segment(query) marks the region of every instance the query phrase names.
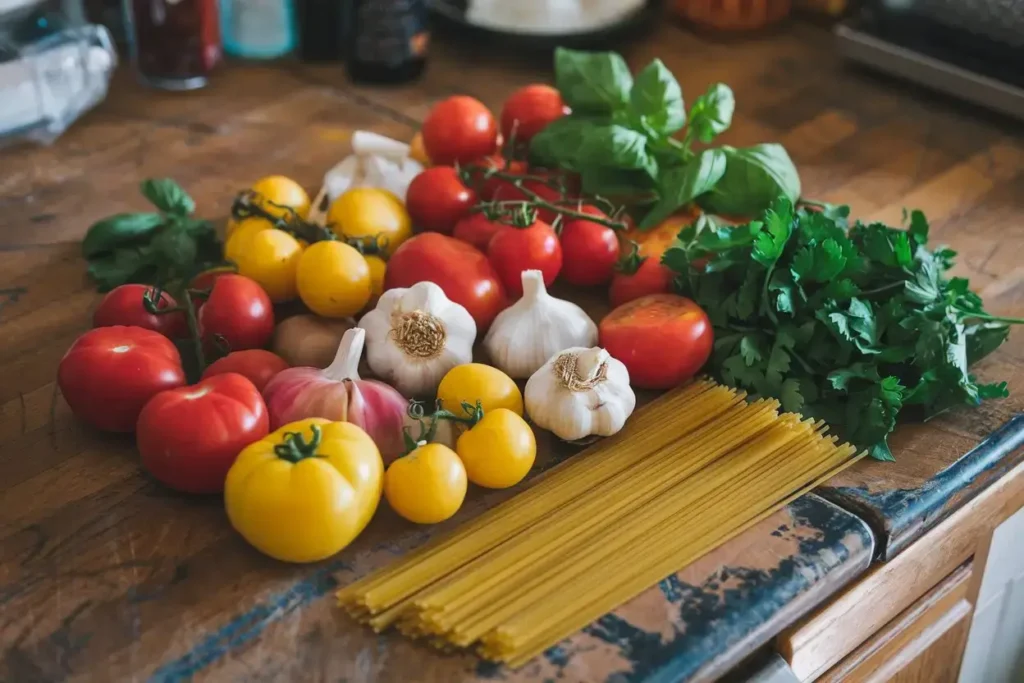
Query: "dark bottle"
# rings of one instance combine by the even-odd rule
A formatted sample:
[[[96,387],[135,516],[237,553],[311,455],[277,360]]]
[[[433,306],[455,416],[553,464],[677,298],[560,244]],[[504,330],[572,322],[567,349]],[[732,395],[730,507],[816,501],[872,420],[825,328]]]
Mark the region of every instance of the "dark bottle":
[[[350,51],[347,56],[348,72],[353,81],[371,83],[400,83],[412,80],[420,76],[425,68],[430,37],[428,26],[428,9],[427,0],[349,0]]]
[[[299,39],[298,54],[301,60],[308,62],[333,62],[340,61],[345,57],[346,44],[350,37],[348,29],[349,11],[347,0],[297,0],[297,12],[299,24]]]
[[[129,11],[130,39],[133,61],[142,79],[150,85],[171,90],[187,90],[205,86],[209,74],[221,59],[221,47],[217,0],[124,0]]]

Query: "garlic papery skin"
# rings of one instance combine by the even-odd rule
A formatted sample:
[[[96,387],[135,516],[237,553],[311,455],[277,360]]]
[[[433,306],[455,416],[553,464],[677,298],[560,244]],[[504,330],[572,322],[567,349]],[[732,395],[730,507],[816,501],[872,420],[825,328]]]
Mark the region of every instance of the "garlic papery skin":
[[[374,374],[386,381],[408,397],[433,395],[444,375],[455,366],[472,362],[472,350],[477,328],[473,318],[463,306],[451,301],[439,286],[431,282],[420,282],[409,288],[397,288],[384,292],[375,308],[359,320],[359,327],[367,332],[367,361]]]
[[[635,408],[636,397],[629,383],[629,374],[623,363],[613,358],[602,348],[577,348],[564,349],[552,357],[528,380],[525,390],[525,404],[528,415],[537,426],[547,429],[563,440],[574,441],[591,436],[609,436],[619,431]]]
[[[492,325],[483,343],[493,364],[511,377],[517,379],[528,378],[556,353],[571,347],[593,347],[598,341],[598,328],[591,318],[577,304],[553,297],[546,291],[541,270],[526,270],[521,273],[524,294],[516,303],[499,314]]]
[[[331,202],[350,189],[358,187],[374,187],[388,190],[404,201],[408,187],[414,177],[424,170],[422,164],[409,157],[410,145],[370,132],[357,130],[352,137],[353,153],[334,166],[325,174],[322,191]]]
[[[269,414],[272,430],[295,421],[316,417],[349,422],[362,428],[373,440],[387,463],[404,454],[403,429],[409,402],[394,388],[382,382],[360,378],[358,372],[359,360],[364,346],[365,332],[357,327],[345,332],[333,362],[325,369],[306,367],[289,368],[275,375],[264,389],[263,396]]]

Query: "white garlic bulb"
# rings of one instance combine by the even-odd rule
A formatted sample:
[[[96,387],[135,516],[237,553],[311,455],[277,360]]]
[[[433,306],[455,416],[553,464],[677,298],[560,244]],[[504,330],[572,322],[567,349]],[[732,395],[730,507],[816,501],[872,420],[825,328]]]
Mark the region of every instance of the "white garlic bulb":
[[[376,375],[390,384],[407,397],[433,395],[444,375],[455,366],[472,362],[472,349],[476,334],[476,323],[464,307],[450,300],[439,286],[431,282],[420,282],[409,288],[397,288],[385,292],[372,310],[360,320],[358,326],[366,331],[367,362]]]
[[[527,270],[522,272],[523,296],[513,305],[498,315],[485,338],[484,345],[494,365],[513,378],[520,379],[529,377],[557,352],[570,347],[589,347],[597,344],[598,328],[582,308],[571,302],[553,297],[546,291],[541,270]]]
[[[413,178],[423,170],[423,166],[409,156],[410,145],[368,131],[356,131],[352,138],[353,153],[331,168],[324,176],[324,191],[331,202],[348,190],[357,187],[374,187],[388,190],[404,201],[407,189]]]
[[[525,404],[528,415],[535,424],[551,431],[562,440],[573,441],[592,436],[609,436],[619,431],[635,408],[636,398],[629,384],[629,375],[625,366],[602,348],[572,348],[561,351],[542,366],[528,381],[525,390]]]

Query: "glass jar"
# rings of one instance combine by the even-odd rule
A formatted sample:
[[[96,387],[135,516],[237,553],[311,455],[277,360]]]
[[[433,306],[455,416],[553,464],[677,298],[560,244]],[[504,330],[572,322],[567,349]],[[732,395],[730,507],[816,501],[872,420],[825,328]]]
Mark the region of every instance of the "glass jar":
[[[129,27],[132,60],[141,78],[145,83],[168,90],[191,90],[206,85],[208,77],[221,58],[221,51],[217,0],[125,0]]]
[[[276,59],[289,53],[295,48],[296,36],[294,7],[291,0],[221,0],[221,22],[224,50],[228,55],[249,59]]]

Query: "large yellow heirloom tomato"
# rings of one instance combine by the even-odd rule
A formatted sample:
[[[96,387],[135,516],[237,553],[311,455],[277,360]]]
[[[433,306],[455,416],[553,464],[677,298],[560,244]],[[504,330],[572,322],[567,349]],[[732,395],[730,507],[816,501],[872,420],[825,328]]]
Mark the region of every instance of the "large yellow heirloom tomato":
[[[299,260],[296,280],[299,297],[314,313],[326,317],[338,318],[352,316],[364,308],[371,296],[371,273],[365,258],[354,247],[339,241],[321,241],[307,247]]]
[[[269,556],[288,562],[311,562],[330,557],[350,544],[366,526],[376,511],[382,492],[384,470],[382,458],[372,439],[360,428],[350,423],[314,418],[288,424],[242,450],[228,473],[225,486],[225,504],[230,523],[250,544]]]
[[[385,258],[389,257],[400,244],[412,236],[412,226],[410,217],[401,200],[391,192],[376,188],[355,188],[347,191],[335,200],[329,208],[327,218],[328,225],[340,236],[363,239],[377,237],[384,245],[383,251]]]
[[[489,488],[507,488],[520,482],[532,468],[536,455],[536,441],[532,430],[522,417],[509,410],[500,408],[486,413],[480,421],[458,438],[456,450],[466,469],[468,479],[475,484]]]
[[[388,467],[385,477],[385,495],[392,508],[400,515],[410,521],[421,524],[430,524],[444,521],[456,513],[463,503],[467,489],[467,475],[464,465],[455,452],[443,444],[431,443],[420,446],[407,455],[396,460]]]
[[[288,302],[297,296],[296,273],[303,250],[299,242],[292,235],[280,230],[272,229],[260,231],[250,236],[243,251],[228,257],[238,266],[238,273],[254,280],[263,288],[274,303]],[[234,240],[234,235],[229,241]]]
[[[310,207],[310,198],[304,189],[296,182],[284,176],[275,175],[261,178],[250,189],[259,195],[263,201],[259,202],[261,208],[276,216],[283,217],[288,214],[287,208],[291,208],[302,218],[307,217]]]
[[[441,400],[443,407],[461,417],[467,417],[462,407],[463,402],[474,406],[479,401],[485,414],[499,408],[505,408],[520,416],[524,413],[522,395],[518,387],[510,377],[496,368],[478,363],[469,363],[454,367],[442,378],[437,391],[437,398]]]

